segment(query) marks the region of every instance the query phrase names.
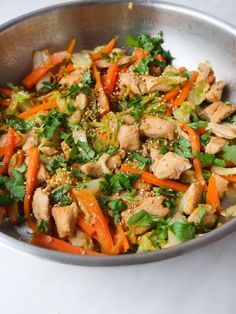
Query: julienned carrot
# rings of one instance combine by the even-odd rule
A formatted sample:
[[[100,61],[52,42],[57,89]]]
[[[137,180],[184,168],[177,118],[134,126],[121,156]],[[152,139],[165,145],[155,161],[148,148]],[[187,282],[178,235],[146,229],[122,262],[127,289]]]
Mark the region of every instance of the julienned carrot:
[[[12,223],[15,224],[17,221],[16,209],[17,211],[19,207],[19,204],[17,203],[15,203],[6,207],[7,213]]]
[[[210,175],[212,176],[210,177],[207,189],[206,198],[206,203],[211,205],[216,208],[216,213],[219,214],[221,210],[221,207],[219,197],[216,186],[214,175]]]
[[[24,138],[22,134],[19,134],[15,136],[15,144],[16,146],[20,144],[22,142],[23,138]]]
[[[92,54],[91,57],[92,61],[96,61],[101,59],[102,55],[103,54],[107,54],[111,53],[111,52],[114,47],[116,43],[116,39],[114,37],[106,46],[99,51]]]
[[[58,52],[53,54],[50,56],[30,73],[30,74],[27,75],[22,82],[23,86],[28,89],[32,88],[38,81],[42,78],[53,68],[57,65],[63,62],[65,58],[69,56],[69,55],[67,51],[61,51],[63,52]]]
[[[101,256],[104,254],[102,254],[84,249],[85,248],[75,246],[69,243],[46,234],[38,233],[32,237],[31,242],[34,245],[45,248],[61,252],[64,252],[73,254],[90,255],[97,256]]]
[[[94,219],[94,221],[93,225],[96,231],[97,237],[98,237],[98,241],[100,244],[102,248],[102,252],[106,254],[112,254],[113,242],[113,241],[108,225],[107,221],[96,199],[92,193],[84,189],[79,189],[81,190],[72,190],[72,194],[82,206],[81,207],[85,207],[90,214],[91,214]]]
[[[37,179],[37,174],[39,166],[39,152],[37,147],[34,147],[29,150],[28,157],[28,165],[26,173],[26,191],[24,201],[24,213],[27,218],[30,217],[30,212],[31,198],[35,188]]]
[[[191,89],[192,89],[193,85],[196,80],[198,76],[198,72],[196,71],[194,72],[193,73],[191,79],[185,83],[177,98],[173,101],[173,108],[175,108],[179,106],[185,101],[188,96]]]
[[[200,141],[197,133],[191,128],[186,124],[185,123],[182,127],[184,130],[185,131],[188,133],[192,147],[192,152],[193,156],[195,156],[195,155],[197,151],[200,152]],[[206,183],[204,178],[202,174],[202,168],[200,160],[197,157],[193,157],[193,163],[196,174],[197,179],[201,185],[203,189],[206,187]]]
[[[93,225],[92,225],[88,222],[86,221],[85,216],[83,213],[79,213],[77,221],[77,223],[81,230],[86,233],[90,236],[92,237],[93,236],[96,234],[96,231]]]
[[[70,54],[72,54],[74,50],[76,42],[76,40],[74,37],[70,42],[68,48],[67,47],[67,52]]]
[[[134,54],[135,64],[137,64],[141,61],[140,60],[144,59],[147,55],[147,53],[144,49],[140,48],[135,48],[134,50]]]
[[[4,95],[6,98],[10,98],[12,93],[12,90],[10,88],[6,87],[0,87],[0,93]]]
[[[18,118],[23,119],[38,112],[46,110],[49,110],[56,107],[57,105],[57,101],[56,100],[42,104],[36,106],[17,115]]]
[[[117,226],[117,232],[122,239],[123,250],[124,252],[128,251],[128,250],[130,247],[129,243],[126,236],[121,224],[122,223],[118,223]]]
[[[113,91],[114,91],[117,78],[118,72],[118,64],[116,63],[114,63],[109,66],[107,73],[105,77],[105,89],[107,93],[109,96],[112,95]]]
[[[22,165],[24,161],[25,155],[23,150],[18,150],[16,154],[16,164],[19,169]]]
[[[143,181],[154,185],[159,186],[166,188],[170,188],[174,190],[175,191],[182,192],[186,192],[188,188],[188,186],[180,183],[173,180],[158,179],[156,176],[150,173],[130,166],[125,164],[124,163],[121,167],[121,171],[124,172],[138,174],[142,175],[141,176],[141,180],[143,180]]]
[[[65,71],[69,73],[74,71],[75,69],[72,63],[70,63],[65,67]]]
[[[159,55],[158,53],[155,57],[155,59],[160,62],[165,62],[165,59],[163,55],[159,53]]]
[[[222,177],[226,180],[233,183],[236,183],[236,175],[230,175],[226,176],[222,175],[221,177]]]
[[[183,66],[178,69],[182,72],[188,71],[187,70],[187,68]]]
[[[0,167],[0,174],[6,174],[8,170],[8,167],[10,160],[14,153],[15,145],[15,133],[14,129],[10,127],[8,130],[7,136],[6,143],[4,147],[4,153],[3,151],[4,156],[2,161],[4,165]]]
[[[100,106],[100,115],[102,116],[106,114],[110,111],[110,107],[109,102],[104,90],[103,84],[102,84],[100,72],[98,71],[96,65],[94,64],[92,64],[92,68],[93,74],[94,77],[96,82],[95,89],[97,94],[99,106]]]
[[[166,93],[163,97],[163,101],[169,101],[173,99],[178,96],[179,92],[179,91],[178,89],[174,89]]]

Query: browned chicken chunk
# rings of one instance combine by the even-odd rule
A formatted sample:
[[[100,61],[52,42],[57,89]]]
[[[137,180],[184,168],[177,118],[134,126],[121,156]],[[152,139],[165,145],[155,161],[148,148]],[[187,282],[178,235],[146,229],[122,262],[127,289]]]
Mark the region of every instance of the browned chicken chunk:
[[[36,147],[38,144],[38,143],[35,137],[31,136],[27,138],[25,143],[22,147],[22,149],[25,153],[29,153],[27,152],[32,148]]]
[[[97,178],[101,176],[104,173],[110,173],[110,170],[106,164],[107,160],[109,157],[109,155],[107,154],[103,154],[99,159],[98,161],[86,163],[87,164],[82,165],[80,170],[87,175],[88,175],[93,178]]]
[[[236,111],[236,105],[229,105],[219,101],[218,101],[208,106],[202,111],[201,116],[208,119],[213,123],[218,123],[220,122],[231,115],[233,113]]]
[[[183,212],[189,215],[190,214],[191,214],[200,202],[201,200],[202,192],[201,185],[197,182],[195,182],[191,184],[186,192],[183,197],[183,201],[180,203],[183,203]]]
[[[173,140],[174,136],[175,124],[174,122],[170,122],[163,119],[161,119],[157,117],[146,117],[141,120],[140,130],[140,134],[143,136],[154,138],[165,138],[171,140]]]
[[[205,210],[205,212],[203,216],[201,221],[201,225],[207,227],[213,227],[216,221],[217,217],[216,213],[215,215],[215,210],[211,205],[201,204],[201,205]],[[195,222],[198,220],[200,208],[199,207],[195,209],[188,218],[188,221],[191,222]]]
[[[47,179],[48,181],[50,177],[47,171],[45,166],[41,163],[40,162],[39,168],[37,174],[37,183],[39,184],[43,184],[41,183],[47,182]]]
[[[213,174],[215,179],[216,187],[218,194],[220,198],[223,198],[224,194],[228,189],[228,186],[229,182],[220,176],[216,174]]]
[[[191,168],[191,163],[186,159],[174,153],[170,152],[168,152],[158,161],[153,164],[152,166],[152,170],[154,174],[157,178],[164,179],[179,179],[181,173],[185,171],[186,170]]]
[[[212,85],[210,89],[206,94],[206,100],[211,103],[217,102],[221,100],[222,95],[225,84],[223,81],[217,81]]]
[[[34,215],[39,223],[41,219],[45,220],[47,222],[49,222],[50,218],[50,214],[49,197],[47,192],[43,191],[43,189],[38,187],[34,193],[32,203],[32,207]]]
[[[212,137],[209,142],[206,146],[205,148],[205,152],[209,154],[215,154],[219,152],[224,145],[228,143],[228,141],[226,139],[218,137]]]
[[[83,74],[81,70],[76,70],[72,72],[69,75],[65,76],[61,79],[59,83],[62,85],[69,86],[80,83],[82,80],[82,74]]]
[[[139,133],[139,129],[137,125],[122,125],[119,130],[117,138],[120,145],[120,148],[125,150],[126,151],[135,151],[140,149],[140,142]]]
[[[209,123],[207,129],[207,130],[211,130],[213,133],[219,137],[221,137],[227,139],[232,139],[236,138],[236,125],[228,124],[223,124]]]
[[[55,221],[55,222],[57,229],[58,234],[60,238],[70,237],[74,235],[77,220],[78,214],[78,206],[76,202],[73,202],[71,205],[67,206],[54,206],[52,209],[52,215]]]

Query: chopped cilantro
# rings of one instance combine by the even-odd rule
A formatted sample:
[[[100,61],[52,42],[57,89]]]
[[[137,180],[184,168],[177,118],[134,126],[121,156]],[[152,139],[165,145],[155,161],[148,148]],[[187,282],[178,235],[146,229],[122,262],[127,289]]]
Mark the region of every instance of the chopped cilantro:
[[[160,195],[164,195],[174,198],[178,198],[178,193],[174,191],[171,189],[159,187],[154,187],[153,190],[155,193],[155,194],[159,196]]]
[[[200,121],[202,120],[195,122],[189,124],[189,126],[193,129],[202,128],[207,126],[208,125],[208,121]]]
[[[223,167],[225,166],[225,164],[224,160],[223,160],[216,158],[214,154],[203,153],[205,154],[198,152],[200,151],[196,151],[195,154],[195,155],[201,162],[204,167],[208,165],[209,164],[213,164]]]
[[[42,93],[47,93],[51,91],[59,88],[59,85],[56,83],[47,81],[43,81],[42,84],[43,85],[40,89],[39,91]]]
[[[5,123],[7,126],[12,127],[15,131],[26,132],[30,131],[31,128],[35,126],[35,121],[33,120],[29,121],[25,121],[16,117],[17,116],[11,115],[9,116],[7,116]]]
[[[200,137],[201,142],[205,145],[207,145],[209,143],[210,139],[210,135],[206,133],[205,134],[201,134]]]
[[[236,145],[224,145],[223,148],[224,156],[223,154],[224,160],[228,161],[232,161],[232,162],[236,163]]]
[[[72,145],[72,148],[69,155],[70,162],[78,161],[82,163],[85,163],[94,160],[96,156],[96,152],[92,149],[88,143],[80,141],[76,142],[78,143]]]
[[[60,186],[51,191],[52,199],[55,204],[59,203],[63,206],[70,205],[72,203],[72,199],[68,193],[71,188],[71,185],[69,184],[64,185],[66,186]]]
[[[154,58],[152,57],[148,57],[146,58],[145,58],[141,60],[140,60],[139,64],[134,67],[133,70],[134,73],[143,74],[145,74],[149,72],[149,64],[154,61]]]
[[[197,225],[201,223],[203,217],[206,211],[206,210],[203,206],[199,204],[198,207],[199,211],[198,212],[198,216],[196,220],[195,219],[195,224],[197,224]]]
[[[170,229],[176,236],[181,242],[186,242],[186,241],[194,238],[195,232],[196,230],[194,224],[190,223],[187,221],[176,221],[170,224]]]
[[[127,205],[125,203],[122,199],[115,199],[117,200],[113,200],[108,203],[109,208],[112,210],[112,215],[114,220],[114,224],[117,225],[119,223],[120,217],[120,212],[126,209],[127,209]]]
[[[132,186],[133,182],[139,178],[141,176],[138,174],[133,174],[120,172],[114,175],[105,174],[104,177],[105,177],[105,181],[100,182],[100,186],[101,190],[107,194],[107,195],[111,195],[114,191],[114,193],[118,193],[122,190],[128,190],[132,188]]]
[[[68,97],[70,97],[78,95],[80,93],[86,93],[84,94],[89,95],[91,92],[91,88],[87,85],[80,86],[78,85],[72,85],[67,89],[69,89],[68,93],[65,93],[61,94],[61,98]]]
[[[48,232],[48,226],[47,222],[43,219],[42,218],[36,228],[35,233],[34,231],[33,235],[40,233],[47,234]]]
[[[190,141],[189,141],[183,137],[180,137],[180,138],[174,141],[173,144],[173,149],[175,153],[183,157],[188,158],[192,158],[193,156],[191,150],[191,145]]]
[[[63,124],[64,119],[65,115],[56,111],[55,109],[52,109],[47,116],[41,115],[40,117],[43,122],[42,129],[40,134],[44,137],[50,139],[52,139],[56,130]]]
[[[150,164],[152,163],[152,159],[149,157],[143,157],[140,153],[136,152],[132,152],[128,153],[128,158],[129,160],[133,160],[134,159],[138,161],[145,166],[146,165]]]
[[[25,193],[24,176],[21,172],[15,169],[13,169],[12,174],[12,179],[6,176],[0,176],[0,185],[2,185],[9,191],[12,198],[15,199],[22,201],[23,201]]]

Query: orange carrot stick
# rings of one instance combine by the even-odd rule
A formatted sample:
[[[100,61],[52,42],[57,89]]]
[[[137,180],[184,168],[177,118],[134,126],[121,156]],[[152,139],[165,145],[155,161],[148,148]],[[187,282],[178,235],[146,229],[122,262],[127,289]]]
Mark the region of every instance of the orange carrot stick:
[[[144,59],[147,55],[147,53],[144,49],[140,48],[135,48],[134,51],[134,59],[136,60],[135,63],[136,64],[137,64],[141,61],[140,60]]]
[[[127,250],[131,247],[130,246],[126,236],[121,224],[122,223],[118,223],[117,226],[117,232],[122,239],[123,248],[124,252],[129,251]]]
[[[192,89],[193,85],[196,80],[198,76],[198,72],[196,71],[194,72],[193,73],[191,79],[189,81],[185,82],[183,87],[177,98],[173,101],[173,108],[175,108],[179,106],[185,101],[188,96],[191,89]]]
[[[19,205],[16,201],[15,203],[10,205],[6,207],[7,213],[12,223],[15,224],[17,222],[17,218],[16,211],[17,210],[19,209]]]
[[[85,215],[82,213],[81,213],[78,215],[77,224],[83,232],[87,233],[88,235],[92,237],[93,236],[96,234],[96,231],[93,225],[89,224],[85,219]]]
[[[19,134],[15,136],[15,146],[19,145],[22,141],[23,139],[23,135],[21,134]]]
[[[75,69],[72,63],[70,63],[65,67],[65,71],[69,73],[74,71]]]
[[[100,73],[97,69],[96,65],[92,63],[92,67],[93,75],[96,81],[95,89],[97,94],[99,106],[100,106],[100,112],[101,116],[105,115],[106,114],[110,111],[110,107],[109,102],[105,93],[101,79],[101,77]]]
[[[58,52],[53,54],[50,56],[37,67],[29,74],[23,79],[22,83],[25,88],[30,89],[53,68],[57,65],[63,62],[65,58],[69,56],[68,52],[66,51],[61,51],[63,52]]]
[[[75,246],[67,242],[45,234],[39,233],[38,233],[33,236],[31,240],[31,244],[48,249],[54,250],[56,251],[69,253],[74,254],[89,255],[96,256],[100,256],[104,255],[93,251],[92,251],[84,249],[85,248]]]
[[[102,49],[101,50],[101,51],[96,52],[91,55],[91,57],[92,61],[96,61],[100,59],[101,59],[102,55],[103,54],[107,54],[111,53],[111,52],[114,47],[116,43],[116,39],[114,38]]]
[[[142,175],[141,176],[141,180],[143,180],[143,181],[154,185],[172,189],[175,191],[182,192],[186,192],[188,188],[188,186],[180,183],[173,180],[158,179],[156,176],[150,173],[130,166],[125,164],[124,163],[121,167],[121,171],[124,172],[138,174]]]
[[[179,90],[178,89],[174,89],[166,93],[163,97],[163,101],[169,101],[177,97],[179,93]]]
[[[56,100],[42,104],[36,106],[17,115],[18,118],[23,119],[28,116],[32,115],[38,112],[46,110],[49,110],[56,107],[57,105],[57,101]]]
[[[3,151],[4,156],[2,161],[4,164],[4,166],[1,166],[0,169],[0,174],[6,174],[8,170],[8,167],[10,160],[14,153],[15,145],[15,133],[14,129],[10,127],[8,130],[6,143],[4,147],[4,153]]]
[[[25,155],[23,150],[18,150],[16,154],[16,164],[19,169],[22,165],[24,161]]]
[[[236,183],[236,175],[227,175],[229,176],[222,175],[221,177],[230,182],[235,183]]]
[[[105,89],[108,95],[111,96],[115,88],[116,80],[117,80],[118,70],[118,65],[119,64],[115,63],[109,66],[105,79]]]
[[[155,57],[155,59],[160,62],[165,62],[165,59],[163,55],[159,53],[159,55],[158,53]]]
[[[39,152],[37,147],[36,147],[29,149],[28,160],[28,165],[26,173],[26,191],[24,201],[24,213],[27,218],[30,217],[30,211],[31,199],[36,185],[37,175],[39,164]]]
[[[219,214],[221,210],[221,207],[219,197],[216,186],[215,179],[213,175],[212,174],[209,180],[206,196],[206,203],[211,205],[216,208],[216,213]]]
[[[108,225],[107,221],[96,199],[92,193],[84,189],[79,189],[81,190],[72,190],[72,194],[88,211],[88,212],[96,218],[94,223],[93,225],[95,229],[97,234],[98,240],[101,246],[103,252],[107,254],[112,254],[113,242],[113,241]]]
[[[76,42],[76,40],[74,37],[69,44],[68,49],[67,47],[67,52],[70,54],[72,54],[74,50]]]
[[[185,131],[188,133],[192,147],[192,154],[195,156],[196,151],[200,152],[200,141],[198,136],[196,132],[186,124],[185,123],[182,127],[184,130]],[[204,178],[202,174],[202,168],[200,160],[196,157],[193,158],[193,163],[196,174],[196,176],[203,189],[206,187],[206,183]]]

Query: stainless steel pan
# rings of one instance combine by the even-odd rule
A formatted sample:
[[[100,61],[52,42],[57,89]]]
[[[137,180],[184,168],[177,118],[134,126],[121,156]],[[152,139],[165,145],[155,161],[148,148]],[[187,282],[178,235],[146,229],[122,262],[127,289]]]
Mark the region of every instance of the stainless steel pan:
[[[210,60],[216,72],[217,77],[225,81],[229,85],[226,94],[228,99],[236,101],[236,29],[229,25],[208,15],[180,6],[153,1],[146,3],[139,1],[135,2],[132,10],[128,9],[128,4],[122,0],[118,3],[112,1],[80,1],[51,7],[28,14],[7,23],[0,27],[0,84],[6,82],[18,82],[31,68],[32,51],[48,48],[52,51],[64,49],[72,37],[76,37],[78,44],[77,48],[90,48],[106,42],[115,35],[119,35],[119,45],[123,45],[127,35],[148,32],[154,34],[163,29],[165,36],[165,44],[171,51],[176,60],[176,65],[186,65],[189,69],[195,68],[200,61]],[[152,262],[173,257],[217,240],[236,230],[236,220],[234,219],[221,227],[207,234],[202,237],[174,247],[144,254],[130,254],[122,256],[104,257],[95,257],[83,256],[60,253],[36,247],[17,239],[13,230],[1,230],[0,235],[0,244],[18,251],[32,254],[44,258],[63,263],[92,266],[116,266]],[[229,203],[233,200],[229,197],[225,199],[225,203]]]

